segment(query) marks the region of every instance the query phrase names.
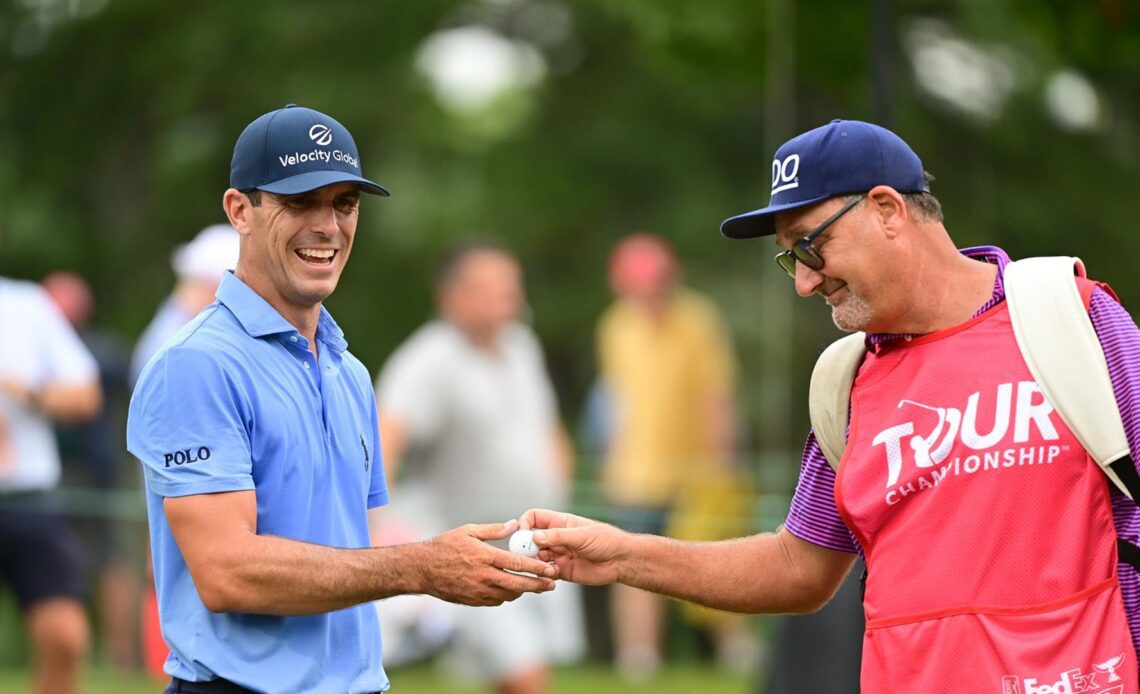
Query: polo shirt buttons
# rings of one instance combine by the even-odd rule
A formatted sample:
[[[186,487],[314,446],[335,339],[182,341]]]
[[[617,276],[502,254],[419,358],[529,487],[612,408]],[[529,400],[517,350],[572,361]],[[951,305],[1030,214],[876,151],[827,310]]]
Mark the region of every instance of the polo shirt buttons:
[[[310,369],[310,365],[308,361],[304,362],[304,368],[306,369]]]
[[[290,341],[294,343],[298,342],[298,337],[295,335],[289,337]]]

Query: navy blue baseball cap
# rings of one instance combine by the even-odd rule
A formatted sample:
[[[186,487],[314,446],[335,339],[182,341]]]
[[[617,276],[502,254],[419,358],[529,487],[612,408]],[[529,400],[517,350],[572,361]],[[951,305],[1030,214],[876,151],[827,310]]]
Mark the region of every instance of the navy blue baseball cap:
[[[363,178],[358,150],[350,132],[336,120],[318,111],[290,104],[283,108],[262,115],[249,124],[237,139],[231,163],[230,186],[243,192],[255,189],[283,195],[300,194],[337,183],[354,182],[365,192],[386,196],[390,192],[373,181]]]
[[[834,120],[828,124],[796,136],[779,148],[772,163],[772,183],[770,200],[767,207],[731,217],[723,221],[720,228],[723,235],[736,240],[775,234],[774,217],[776,213],[797,209],[840,195],[866,192],[879,185],[887,185],[903,193],[929,192],[921,160],[900,137],[885,128],[861,121]]]

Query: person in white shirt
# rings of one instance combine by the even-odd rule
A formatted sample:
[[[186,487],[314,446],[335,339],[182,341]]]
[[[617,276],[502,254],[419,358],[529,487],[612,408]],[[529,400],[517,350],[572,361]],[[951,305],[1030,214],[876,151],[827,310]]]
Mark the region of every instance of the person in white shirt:
[[[51,423],[83,421],[96,415],[103,405],[96,362],[43,289],[36,284],[0,278],[0,361],[0,578],[13,592],[22,610],[34,653],[33,686],[36,693],[66,694],[75,691],[90,639],[83,603],[85,584],[82,548],[61,514],[51,492],[59,481],[60,463]]]
[[[228,224],[214,224],[204,228],[189,242],[177,247],[171,257],[171,266],[178,280],[171,293],[162,303],[136,344],[130,366],[130,379],[133,384],[147,363],[179,329],[215,300],[215,294],[225,271],[233,269],[237,264],[240,235]]]

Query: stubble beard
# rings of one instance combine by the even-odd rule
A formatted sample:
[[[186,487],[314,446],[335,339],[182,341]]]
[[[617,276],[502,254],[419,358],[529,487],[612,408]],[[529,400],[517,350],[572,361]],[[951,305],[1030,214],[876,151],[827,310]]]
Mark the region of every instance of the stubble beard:
[[[866,329],[873,317],[872,309],[866,299],[860,295],[850,291],[848,296],[842,301],[832,307],[832,318],[835,325],[841,330],[848,332],[854,332]]]

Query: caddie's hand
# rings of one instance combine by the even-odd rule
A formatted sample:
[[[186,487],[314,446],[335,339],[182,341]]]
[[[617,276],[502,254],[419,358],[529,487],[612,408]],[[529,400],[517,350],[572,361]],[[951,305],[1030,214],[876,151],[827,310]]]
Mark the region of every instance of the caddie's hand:
[[[562,528],[595,523],[595,521],[568,513],[544,509],[535,508],[527,511],[519,519],[519,527],[524,530],[533,529]]]
[[[613,526],[572,514],[541,509],[530,509],[520,519],[520,527],[534,530],[534,542],[541,547],[538,558],[545,561],[552,561],[559,570],[559,578],[588,585],[602,585],[620,581],[622,563],[628,553],[631,535]]]
[[[446,601],[476,606],[495,606],[507,601],[513,601],[526,592],[542,593],[554,589],[554,580],[559,575],[556,567],[534,558],[506,551],[490,545],[485,541],[505,539],[518,528],[514,520],[504,523],[460,526],[429,541],[431,559],[425,567],[427,593]],[[518,575],[511,571],[534,575]]]

